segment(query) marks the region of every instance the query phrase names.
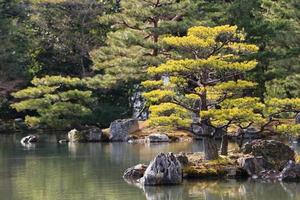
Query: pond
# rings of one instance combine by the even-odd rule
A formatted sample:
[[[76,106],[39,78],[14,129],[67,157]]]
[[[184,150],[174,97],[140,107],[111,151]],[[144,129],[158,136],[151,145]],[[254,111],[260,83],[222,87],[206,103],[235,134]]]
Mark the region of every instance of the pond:
[[[215,200],[221,199],[226,200],[289,200],[300,199],[300,184],[294,183],[275,183],[247,181],[222,180],[200,181],[185,181],[181,186],[157,187],[148,187],[141,189],[127,183],[122,179],[122,175],[125,169],[139,163],[148,163],[157,153],[161,152],[202,151],[202,141],[189,143],[155,144],[157,145],[141,144],[111,143],[71,144],[57,144],[51,136],[48,142],[41,143],[31,146],[24,147],[19,142],[20,136],[12,135],[1,136],[0,138],[0,199],[25,200],[65,200],[70,199],[75,200],[79,199],[116,200],[120,199],[125,200],[180,200],[184,199]]]

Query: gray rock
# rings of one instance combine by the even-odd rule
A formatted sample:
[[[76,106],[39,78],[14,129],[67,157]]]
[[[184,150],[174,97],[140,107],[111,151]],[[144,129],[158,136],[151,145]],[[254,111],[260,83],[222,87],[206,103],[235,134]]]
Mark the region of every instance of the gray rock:
[[[180,163],[173,153],[161,153],[155,157],[153,161],[151,161],[143,176],[140,180],[141,184],[146,185],[171,185],[178,184],[182,183],[182,168]]]
[[[277,170],[264,170],[259,173],[259,177],[264,180],[278,180],[279,174],[281,173]]]
[[[166,134],[154,133],[155,134],[150,134],[150,135],[146,137],[146,142],[152,143],[159,142],[168,142],[170,141],[168,136]]]
[[[265,160],[274,165],[277,170],[282,170],[283,168],[289,160],[294,160],[295,154],[295,152],[287,145],[279,141],[273,140],[262,140],[258,139],[260,140],[254,140],[250,142],[244,144],[241,150],[245,154],[251,154],[254,156],[262,156]]]
[[[147,168],[147,165],[141,164],[139,164],[126,170],[123,175],[123,178],[130,181],[136,181],[141,178],[142,178]]]
[[[188,160],[188,156],[187,158],[186,154],[181,152],[181,153],[175,155],[178,160],[182,166],[184,166],[188,165],[189,161]]]
[[[77,129],[72,129],[72,130],[68,132],[67,139],[70,142],[100,142],[102,139],[103,134],[102,130],[96,127],[94,127],[81,131],[75,130]]]
[[[300,124],[300,113],[298,113],[295,118],[295,122],[296,124]]]
[[[75,129],[71,129],[73,130],[69,131],[67,137],[69,142],[87,142],[87,139],[86,134]]]
[[[269,163],[261,156],[255,157],[256,156],[246,155],[248,156],[240,157],[237,161],[240,167],[246,171],[250,177],[254,177],[256,176],[258,177],[261,172],[265,170],[272,170],[274,169],[273,165]]]
[[[279,176],[280,180],[287,181],[299,181],[300,179],[300,164],[296,164],[294,161],[290,160],[286,165],[282,171],[281,172]]]
[[[21,143],[24,144],[33,143],[38,142],[38,137],[34,135],[29,135],[27,136],[26,136],[21,139]]]
[[[139,128],[138,120],[134,119],[120,119],[113,121],[110,125],[110,129],[109,127],[110,133],[110,138],[108,138],[112,141],[127,141],[129,134],[130,134],[140,129]]]
[[[85,135],[88,142],[100,142],[102,139],[103,133],[101,129],[96,127],[92,127],[86,130],[82,131]]]

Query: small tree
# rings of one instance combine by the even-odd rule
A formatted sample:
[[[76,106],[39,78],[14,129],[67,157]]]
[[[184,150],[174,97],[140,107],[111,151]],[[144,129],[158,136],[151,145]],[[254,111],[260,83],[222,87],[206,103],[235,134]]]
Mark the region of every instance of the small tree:
[[[89,81],[89,79],[83,79],[71,77],[53,76],[46,76],[42,78],[34,78],[31,82],[33,86],[24,89],[12,94],[13,98],[20,99],[20,101],[11,105],[19,112],[26,112],[27,115],[25,121],[29,126],[42,125],[53,128],[70,128],[75,126],[77,127],[87,122],[88,117],[92,114],[92,109],[95,104],[94,98],[92,96],[92,92],[88,89],[93,87],[94,82]]]
[[[237,126],[241,128],[245,128],[254,124],[261,127],[260,131],[264,131],[267,126],[273,122],[275,113],[269,109],[268,105],[261,103],[259,98],[251,97],[252,90],[257,84],[253,82],[244,80],[246,72],[256,67],[257,61],[246,59],[250,54],[255,52],[259,49],[254,45],[248,44],[243,42],[244,34],[238,32],[236,26],[223,25],[211,28],[201,26],[189,28],[187,36],[181,37],[168,37],[164,38],[165,43],[171,46],[177,54],[174,59],[167,62],[156,67],[150,67],[147,72],[155,79],[143,82],[143,85],[151,90],[143,94],[151,105],[150,109],[151,113],[149,121],[151,125],[155,125],[173,127],[184,127],[203,136],[205,157],[207,159],[216,159],[218,156],[218,150],[214,141],[215,133],[222,129],[222,154],[227,154],[227,130],[229,126]],[[158,79],[163,75],[165,77],[162,81]]]

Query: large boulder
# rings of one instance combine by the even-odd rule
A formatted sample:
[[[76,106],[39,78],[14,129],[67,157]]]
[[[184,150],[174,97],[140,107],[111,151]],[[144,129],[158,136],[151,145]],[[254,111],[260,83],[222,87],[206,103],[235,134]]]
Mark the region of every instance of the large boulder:
[[[26,144],[38,142],[38,137],[34,135],[29,135],[27,136],[26,136],[21,139],[21,143],[24,144]]]
[[[245,154],[251,154],[254,156],[262,156],[265,160],[274,165],[276,169],[281,170],[286,164],[289,160],[294,160],[295,154],[295,152],[287,145],[279,141],[273,140],[262,140],[258,139],[260,140],[254,140],[250,142],[244,144],[242,148],[242,152]]]
[[[168,136],[166,134],[154,133],[155,134],[150,134],[150,135],[146,137],[146,142],[152,143],[163,142],[169,142],[170,140]]]
[[[93,127],[88,129],[80,131],[73,129],[72,130],[68,132],[67,139],[70,142],[100,142],[102,139],[103,134],[102,130],[96,127]]]
[[[147,165],[141,164],[139,164],[137,165],[127,169],[124,173],[123,176],[124,179],[131,181],[136,181],[141,178],[142,178],[147,168]]]
[[[108,138],[112,141],[127,141],[129,134],[139,130],[139,126],[138,121],[137,119],[121,119],[113,121],[110,125],[110,129],[109,127],[110,133],[110,138]]]
[[[173,153],[161,153],[155,157],[150,163],[148,167],[145,172],[144,176],[140,179],[140,183],[144,185],[171,185],[178,184],[182,183],[182,168],[180,163]]]
[[[87,140],[86,135],[82,132],[81,132],[76,129],[72,129],[72,130],[68,132],[67,137],[69,142],[86,142]]]
[[[286,165],[284,168],[281,172],[279,178],[284,181],[299,181],[300,179],[300,164],[296,164],[294,161],[290,160]]]
[[[103,134],[102,130],[100,128],[96,127],[92,127],[90,128],[82,131],[82,132],[85,136],[88,142],[98,142],[102,140]]]
[[[237,162],[238,162],[240,168],[241,168],[247,172],[250,177],[258,177],[262,171],[275,169],[274,168],[274,166],[268,162],[261,156],[257,156],[257,157],[249,155],[246,156],[238,158]]]

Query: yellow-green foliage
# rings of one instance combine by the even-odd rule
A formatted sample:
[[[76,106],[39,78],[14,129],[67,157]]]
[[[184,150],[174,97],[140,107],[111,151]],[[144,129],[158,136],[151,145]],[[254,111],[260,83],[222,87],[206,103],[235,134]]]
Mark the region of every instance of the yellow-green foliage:
[[[289,110],[296,111],[300,111],[300,98],[296,98],[292,99],[288,98],[283,99],[274,98],[270,99],[265,102],[268,107],[267,111],[269,114],[276,113],[282,111]]]
[[[300,135],[300,124],[282,124],[274,127],[277,132],[286,134],[295,135]]]
[[[225,91],[231,91],[235,92],[236,91],[245,89],[249,88],[254,87],[258,84],[250,81],[241,80],[237,80],[239,81],[229,81],[217,84],[218,85],[213,86],[210,90]]]
[[[168,101],[176,94],[172,91],[168,90],[164,90],[156,89],[158,90],[154,90],[149,92],[144,93],[143,96],[150,102],[155,103],[161,101]]]
[[[150,107],[151,117],[149,121],[149,124],[154,126],[157,125],[163,125],[167,127],[167,128],[178,127],[178,126],[183,127],[187,127],[190,125],[191,121],[188,111],[180,106],[177,105],[173,103],[162,103],[158,105],[153,105]]]
[[[230,96],[245,89],[256,87],[256,83],[243,80],[220,80],[226,75],[232,73],[242,73],[253,69],[258,63],[254,60],[246,60],[242,59],[241,54],[247,54],[255,52],[259,49],[254,45],[244,43],[244,34],[238,31],[236,26],[224,25],[225,26],[209,27],[200,26],[189,28],[187,36],[181,37],[164,37],[162,41],[187,57],[183,56],[178,59],[170,60],[158,66],[153,66],[148,68],[148,74],[154,77],[159,77],[166,74],[168,81],[156,80],[148,80],[143,83],[144,87],[151,88],[149,92],[144,93],[144,97],[152,104],[159,104],[150,106],[151,115],[149,120],[151,125],[156,125],[171,126],[175,127],[180,126],[189,126],[192,115],[200,115],[193,107],[198,100],[202,97],[208,102],[216,101],[224,95]],[[241,119],[243,123],[252,119],[257,119],[260,117],[250,109],[243,109],[248,102],[233,102],[243,104],[240,108],[235,108],[227,102],[228,108],[221,111],[216,110],[212,110],[210,114],[202,113],[210,118],[215,118],[214,123],[220,125],[231,120],[237,121]],[[211,83],[211,79],[210,74],[213,74],[218,81]],[[255,106],[261,108],[257,101]],[[242,119],[243,117],[248,119]]]
[[[236,124],[247,125],[252,122],[260,123],[264,122],[264,120],[260,114],[258,114],[254,113],[252,109],[247,109],[241,108],[241,109],[234,107],[236,108],[222,109],[211,109],[207,111],[201,111],[201,117],[206,119],[210,119],[212,124],[215,126],[223,126],[231,122],[231,124]]]
[[[224,108],[229,109],[227,108],[232,108],[236,107],[242,109],[249,109],[258,110],[262,111],[265,107],[266,106],[262,103],[261,103],[259,98],[255,97],[242,97],[244,98],[228,99],[224,100],[220,105]]]
[[[201,116],[201,120],[207,120],[213,125],[219,127],[242,126],[248,126],[252,124],[256,126],[261,126],[274,118],[269,115],[279,112],[295,112],[300,110],[300,99],[268,99],[264,105],[259,98],[251,97],[244,97],[245,90],[250,90],[256,87],[257,83],[241,79],[244,77],[244,73],[255,68],[257,64],[257,60],[247,60],[243,55],[248,55],[258,51],[258,47],[244,42],[245,35],[241,32],[239,32],[236,26],[224,25],[225,26],[209,27],[200,26],[189,28],[187,36],[181,37],[166,37],[162,40],[178,53],[177,59],[170,60],[158,66],[148,68],[148,74],[155,78],[142,84],[151,90],[143,94],[150,104],[155,104],[150,106],[150,124],[155,126],[160,125],[171,127],[188,126],[191,121],[192,114],[197,117]],[[292,125],[277,127],[277,131],[287,130],[291,132],[297,132],[298,128]],[[162,76],[169,77],[164,81],[155,79]],[[199,108],[199,103],[205,101],[204,107]]]
[[[80,90],[76,88],[83,88],[87,89],[87,82],[84,80],[79,78],[56,76],[46,76],[41,78],[34,78],[31,83],[36,87],[29,87],[12,94],[15,98],[22,100],[11,105],[15,109],[19,112],[28,110],[37,112],[37,115],[30,116],[26,116],[25,121],[29,126],[34,126],[40,124],[45,124],[51,127],[67,127],[73,125],[73,124],[91,114],[91,109],[88,107],[93,104],[92,92],[88,90]]]

